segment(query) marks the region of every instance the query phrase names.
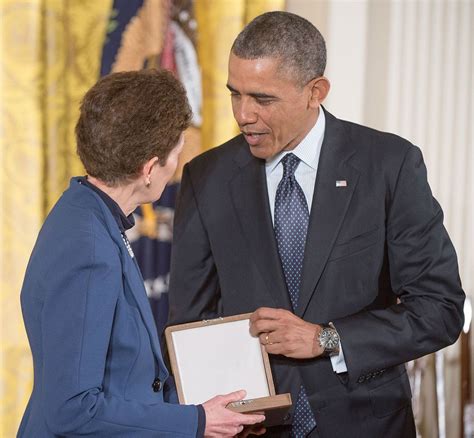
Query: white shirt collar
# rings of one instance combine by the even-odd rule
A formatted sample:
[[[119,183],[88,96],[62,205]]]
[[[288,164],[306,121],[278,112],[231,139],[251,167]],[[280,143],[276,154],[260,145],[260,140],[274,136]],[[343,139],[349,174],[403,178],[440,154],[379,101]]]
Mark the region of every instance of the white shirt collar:
[[[284,156],[289,153],[293,153],[303,162],[316,171],[318,166],[320,151],[325,130],[325,116],[324,111],[320,105],[320,109],[317,121],[313,127],[302,141],[291,151],[283,151],[272,157],[266,161],[266,172],[269,173],[273,172]]]

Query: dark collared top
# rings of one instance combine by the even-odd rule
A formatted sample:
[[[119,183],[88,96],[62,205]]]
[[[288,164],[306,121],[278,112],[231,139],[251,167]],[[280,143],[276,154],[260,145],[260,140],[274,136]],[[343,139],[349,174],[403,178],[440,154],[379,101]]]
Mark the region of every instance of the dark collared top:
[[[83,184],[98,194],[109,209],[117,223],[118,226],[122,234],[127,230],[132,228],[135,224],[133,214],[126,216],[118,204],[108,195],[100,189],[88,181],[87,176],[78,178],[79,183]]]

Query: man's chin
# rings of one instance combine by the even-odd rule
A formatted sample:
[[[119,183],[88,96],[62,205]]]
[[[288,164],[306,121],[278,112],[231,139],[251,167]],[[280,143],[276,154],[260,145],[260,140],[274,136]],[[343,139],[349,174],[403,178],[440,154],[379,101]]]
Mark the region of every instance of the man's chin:
[[[266,160],[270,158],[274,155],[272,150],[261,145],[259,146],[253,146],[249,145],[249,148],[251,153],[254,157]]]

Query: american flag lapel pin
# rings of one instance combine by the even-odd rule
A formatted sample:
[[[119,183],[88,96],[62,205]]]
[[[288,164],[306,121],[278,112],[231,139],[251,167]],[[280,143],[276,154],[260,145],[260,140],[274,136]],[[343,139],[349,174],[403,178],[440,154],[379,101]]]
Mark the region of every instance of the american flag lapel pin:
[[[336,180],[336,187],[347,187],[347,181],[345,180]]]

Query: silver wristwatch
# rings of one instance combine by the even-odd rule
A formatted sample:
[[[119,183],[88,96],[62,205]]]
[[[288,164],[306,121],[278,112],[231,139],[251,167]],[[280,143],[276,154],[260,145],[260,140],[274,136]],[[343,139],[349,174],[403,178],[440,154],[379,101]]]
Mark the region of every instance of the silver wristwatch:
[[[318,340],[320,347],[324,349],[322,356],[334,356],[339,354],[340,338],[333,324],[330,323],[326,325],[323,324],[321,325],[322,329],[318,336]]]

